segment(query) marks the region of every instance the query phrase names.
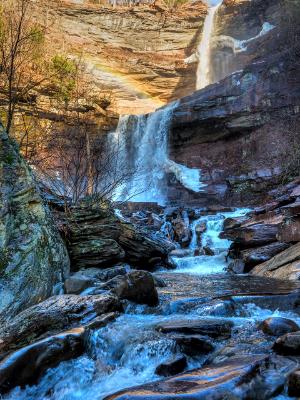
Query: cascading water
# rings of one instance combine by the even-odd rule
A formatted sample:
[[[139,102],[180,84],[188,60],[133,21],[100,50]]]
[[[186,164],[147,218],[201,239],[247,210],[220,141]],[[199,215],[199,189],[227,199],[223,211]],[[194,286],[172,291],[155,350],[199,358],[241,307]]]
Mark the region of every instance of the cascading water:
[[[169,130],[173,111],[178,103],[174,102],[167,106],[158,110],[152,114],[136,116],[134,115],[121,117],[116,131],[109,135],[108,144],[108,149],[114,149],[113,152],[118,155],[114,160],[113,168],[116,170],[114,177],[118,176],[123,178],[120,185],[116,188],[114,195],[114,200],[131,200],[139,202],[157,202],[160,204],[165,204],[167,197],[167,173],[172,173],[181,184],[191,190],[199,192],[204,185],[200,181],[200,171],[177,163],[169,159],[168,154],[168,144]]]
[[[210,82],[210,64],[211,42],[211,38],[213,33],[214,23],[214,18],[218,9],[222,3],[223,0],[211,0],[207,2],[209,6],[208,13],[205,19],[202,35],[202,38],[197,50],[196,56],[199,61],[198,63],[196,79],[196,90],[201,89],[207,86]]]
[[[9,393],[3,396],[3,400],[102,400],[106,396],[119,390],[139,384],[160,379],[155,370],[159,364],[181,355],[180,351],[172,337],[160,333],[155,328],[158,323],[182,320],[188,321],[213,318],[220,318],[224,320],[224,308],[221,304],[187,301],[186,306],[178,307],[178,302],[168,303],[161,299],[161,308],[148,308],[144,306],[129,306],[127,312],[106,326],[91,333],[88,339],[88,348],[86,354],[73,360],[62,362],[55,368],[48,370],[37,385],[24,388],[16,388]],[[248,210],[237,210],[231,213],[202,216],[193,223],[193,239],[190,247],[191,251],[197,247],[196,227],[198,223],[206,221],[207,229],[203,236],[203,243],[209,244],[217,255],[211,256],[194,257],[197,266],[186,259],[189,265],[179,265],[181,272],[189,272],[190,279],[197,274],[204,276],[212,272],[221,272],[220,265],[215,270],[212,265],[218,262],[218,256],[224,258],[225,251],[231,243],[218,237],[225,217],[242,215]],[[230,315],[225,314],[226,318],[235,324],[235,340],[243,342],[243,335],[257,330],[257,323],[268,317],[275,316],[289,317],[300,323],[299,315],[290,312],[262,309],[248,300],[244,305],[239,303],[235,311],[230,310]],[[187,356],[188,369],[200,368],[207,359],[207,355]],[[215,342],[216,349],[225,345],[221,342]],[[209,269],[206,262],[209,258],[211,262]],[[190,293],[186,293],[187,299]],[[226,265],[224,260],[222,266]]]
[[[226,258],[227,251],[231,243],[230,241],[219,238],[219,235],[223,229],[223,223],[225,218],[242,216],[250,210],[244,209],[239,209],[233,212],[228,212],[221,214],[203,216],[193,222],[191,226],[192,232],[192,239],[189,248],[191,254],[186,257],[173,257],[173,261],[177,267],[174,272],[183,273],[206,274],[223,273],[227,265]],[[206,224],[206,230],[201,237],[201,246],[207,246],[212,249],[213,249],[214,255],[210,256],[202,255],[196,255],[199,251],[200,245],[197,233],[197,226],[200,224]]]

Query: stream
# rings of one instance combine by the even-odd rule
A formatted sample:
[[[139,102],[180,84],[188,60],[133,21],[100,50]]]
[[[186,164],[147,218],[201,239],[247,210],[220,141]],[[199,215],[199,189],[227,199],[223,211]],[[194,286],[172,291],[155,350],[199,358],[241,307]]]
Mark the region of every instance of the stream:
[[[283,302],[275,296],[271,298],[256,296],[251,296],[251,291],[265,291],[267,287],[259,288],[259,279],[252,284],[256,289],[251,288],[251,281],[245,281],[245,276],[233,276],[225,271],[227,263],[225,256],[231,242],[218,238],[225,217],[239,216],[247,213],[246,209],[241,209],[234,212],[202,216],[192,223],[193,235],[189,250],[193,251],[196,247],[196,225],[204,220],[207,224],[207,230],[203,237],[204,242],[209,245],[216,255],[210,256],[190,256],[174,259],[177,267],[174,271],[161,271],[155,274],[166,282],[166,287],[159,288],[160,300],[159,306],[154,308],[128,303],[126,312],[105,327],[92,332],[88,340],[88,350],[82,357],[61,363],[58,367],[48,370],[37,385],[23,389],[17,388],[2,398],[6,400],[70,400],[83,399],[87,400],[104,399],[107,395],[132,386],[162,379],[155,372],[156,366],[182,354],[173,338],[154,329],[158,324],[175,321],[198,321],[202,319],[225,320],[233,322],[232,337],[228,340],[214,340],[215,349],[212,354],[187,356],[187,370],[201,367],[211,357],[230,343],[244,352],[264,353],[270,344],[268,339],[261,340],[261,334],[256,328],[258,322],[272,316],[289,317],[300,324],[300,315],[290,311],[288,301],[284,301],[284,308],[280,306]],[[212,292],[223,296],[238,293],[227,300],[213,299]],[[242,292],[244,296],[239,296],[238,292]],[[282,396],[277,399],[289,398]],[[277,288],[272,287],[275,293]]]

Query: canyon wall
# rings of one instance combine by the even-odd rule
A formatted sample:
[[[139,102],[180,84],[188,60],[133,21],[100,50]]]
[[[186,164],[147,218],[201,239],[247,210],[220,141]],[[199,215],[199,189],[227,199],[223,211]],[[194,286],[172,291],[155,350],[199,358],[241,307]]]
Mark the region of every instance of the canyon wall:
[[[168,10],[159,6],[140,5],[133,7],[123,7],[113,8],[107,5],[92,5],[88,3],[79,4],[74,2],[54,0],[47,2],[40,0],[33,3],[33,10],[36,19],[46,25],[49,33],[49,42],[54,51],[59,52],[63,51],[72,55],[80,57],[86,62],[91,73],[95,79],[95,83],[112,94],[115,99],[115,109],[120,113],[130,113],[135,114],[152,111],[166,102],[176,98],[182,97],[194,91],[195,87],[195,73],[196,65],[189,65],[184,63],[184,59],[194,52],[201,35],[203,22],[208,8],[200,1],[179,8],[174,11]]]

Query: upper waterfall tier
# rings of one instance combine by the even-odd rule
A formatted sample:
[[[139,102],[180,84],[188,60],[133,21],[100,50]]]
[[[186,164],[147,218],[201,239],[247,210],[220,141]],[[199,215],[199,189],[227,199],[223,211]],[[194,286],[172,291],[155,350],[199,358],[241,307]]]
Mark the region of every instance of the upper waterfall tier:
[[[196,80],[196,89],[202,89],[210,83],[210,76],[211,54],[211,43],[214,25],[214,18],[216,13],[221,5],[223,0],[216,0],[210,2],[209,6],[208,13],[205,20],[202,34],[202,38],[197,49],[196,56],[199,61],[197,69]]]

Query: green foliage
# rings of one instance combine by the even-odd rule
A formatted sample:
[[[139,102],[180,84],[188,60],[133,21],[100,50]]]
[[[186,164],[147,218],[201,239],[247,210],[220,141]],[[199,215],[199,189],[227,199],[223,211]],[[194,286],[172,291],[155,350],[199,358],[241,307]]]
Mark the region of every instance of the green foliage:
[[[62,101],[67,105],[70,100],[76,85],[76,77],[77,67],[75,62],[67,57],[63,55],[55,55],[52,59],[51,63],[52,77],[53,82],[55,86],[55,96],[57,100]]]

